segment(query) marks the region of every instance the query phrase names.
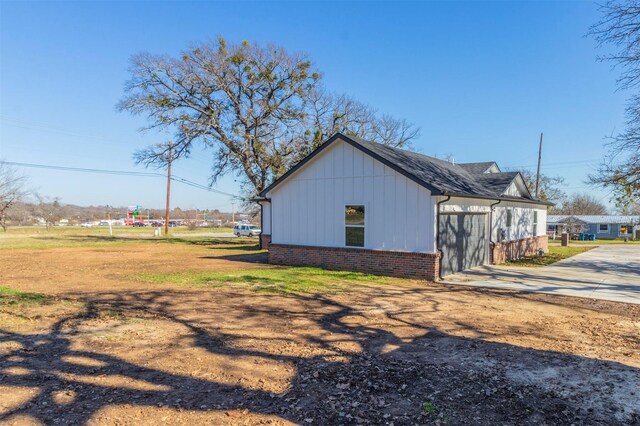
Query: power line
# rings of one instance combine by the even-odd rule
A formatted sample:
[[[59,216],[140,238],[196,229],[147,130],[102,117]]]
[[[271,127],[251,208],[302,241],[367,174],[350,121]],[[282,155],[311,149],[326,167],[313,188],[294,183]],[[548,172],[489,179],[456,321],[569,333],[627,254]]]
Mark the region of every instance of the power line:
[[[81,172],[104,174],[132,176],[139,176],[152,177],[163,176],[162,174],[150,172],[124,171],[101,169],[72,167],[64,166],[46,165],[40,164],[4,161],[0,161],[5,164],[24,167],[34,168],[49,169],[62,171]]]
[[[64,166],[49,165],[6,161],[0,161],[2,163],[9,165],[32,168],[48,169],[60,171],[103,174],[144,177],[165,177],[164,174],[153,172],[148,172],[128,171],[88,168],[83,168]],[[172,174],[171,180],[199,189],[231,197],[235,199],[246,200],[246,198],[240,196],[215,189],[205,185],[200,184]]]
[[[574,165],[576,166],[584,164],[595,163],[602,159],[591,159],[589,160],[579,160],[560,162],[551,163],[547,163],[544,165],[546,169],[548,166],[559,166]],[[524,168],[537,167],[536,163],[531,165],[519,165],[505,166],[504,169],[515,169]]]

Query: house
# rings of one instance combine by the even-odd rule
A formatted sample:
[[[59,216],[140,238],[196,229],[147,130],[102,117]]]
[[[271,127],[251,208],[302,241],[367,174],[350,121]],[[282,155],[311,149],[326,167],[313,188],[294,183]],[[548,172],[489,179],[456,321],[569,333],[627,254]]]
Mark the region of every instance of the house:
[[[640,216],[626,215],[549,215],[547,222],[547,232],[550,237],[555,238],[565,232],[573,234],[585,233],[595,235],[597,239],[608,239],[627,238],[632,239],[639,238],[635,235],[640,231]]]
[[[269,262],[274,264],[319,266],[329,269],[359,271],[387,275],[415,277],[432,280],[485,263],[498,263],[547,249],[546,218],[548,203],[533,198],[521,175],[516,172],[501,172],[496,162],[456,164],[409,151],[374,143],[337,133],[260,193],[262,227],[261,244],[269,249]]]

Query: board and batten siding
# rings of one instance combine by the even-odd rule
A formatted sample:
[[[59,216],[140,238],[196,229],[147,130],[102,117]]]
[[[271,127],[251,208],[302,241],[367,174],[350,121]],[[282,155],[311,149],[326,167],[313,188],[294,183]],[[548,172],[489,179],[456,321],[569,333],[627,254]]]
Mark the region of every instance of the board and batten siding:
[[[430,191],[343,141],[336,141],[267,194],[271,201],[271,240],[273,244],[284,244],[335,247],[345,247],[345,205],[365,205],[365,249],[419,252],[435,252],[435,204]]]
[[[546,224],[547,210],[545,206],[541,206],[524,203],[505,201],[493,206],[491,233],[491,241],[498,241],[498,230],[503,228],[506,232],[506,240],[509,241],[539,236],[546,235]],[[453,197],[441,205],[441,213],[489,213],[491,209],[491,205],[496,203],[497,200],[489,200]],[[538,211],[538,226],[536,235],[533,235],[533,225],[534,211]],[[507,211],[509,208],[512,212],[512,226],[507,229]],[[444,200],[444,197],[436,197],[440,200]]]
[[[547,211],[546,206],[538,206],[524,203],[510,202],[503,202],[494,207],[492,230],[492,240],[497,242],[498,236],[498,230],[505,229],[506,241],[510,241],[538,236],[546,235],[547,224]],[[538,219],[537,234],[533,234],[534,211],[538,211]],[[512,210],[512,222],[511,227],[507,227],[507,210]]]

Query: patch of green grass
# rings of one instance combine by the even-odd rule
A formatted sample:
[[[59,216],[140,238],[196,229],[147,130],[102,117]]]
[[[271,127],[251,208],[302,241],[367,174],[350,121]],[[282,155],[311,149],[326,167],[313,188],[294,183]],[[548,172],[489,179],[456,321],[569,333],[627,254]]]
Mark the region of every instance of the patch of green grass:
[[[630,240],[626,242],[622,239],[598,239],[594,241],[571,240],[569,243],[571,245],[577,245],[581,246],[586,245],[608,245],[615,244],[613,245],[620,244],[640,244],[640,240]],[[556,240],[549,240],[549,243],[555,243],[560,244],[560,239]]]
[[[350,284],[359,283],[376,283],[383,284],[391,282],[391,278],[355,272],[337,271],[330,271],[318,268],[302,267],[287,267],[285,268],[271,268],[216,272],[188,271],[183,272],[142,274],[135,277],[144,281],[161,284],[171,284],[189,286],[196,286],[219,287],[227,285],[237,285],[245,287],[254,291],[278,293],[336,292],[348,289]]]
[[[112,237],[108,235],[83,234],[81,229],[74,233],[61,233],[48,235],[44,234],[0,236],[0,250],[33,250],[63,248],[90,247],[94,248],[123,246],[135,243],[148,244],[168,243],[173,244],[183,244],[227,250],[235,250],[239,252],[258,251],[258,243],[256,239],[234,237],[230,238],[218,238],[197,236],[167,237],[154,237],[150,234],[144,235],[116,235]]]
[[[429,415],[434,414],[438,411],[436,405],[431,402],[424,402],[422,405],[422,412]]]
[[[7,287],[0,286],[0,305],[15,305],[34,304],[38,304],[45,303],[47,299],[45,295],[40,293],[25,292],[11,288]]]
[[[593,249],[595,246],[571,246],[567,247],[557,246],[549,246],[549,252],[542,256],[528,256],[521,259],[508,262],[504,265],[513,266],[536,267],[549,265],[559,261]]]
[[[0,235],[5,236],[44,235],[74,235],[78,234],[87,235],[109,235],[109,226],[96,226],[89,228],[85,228],[78,226],[55,226],[48,229],[43,226],[20,226],[18,227],[9,227],[6,232],[0,229]],[[149,227],[113,226],[112,228],[114,235],[121,236],[152,235],[154,231],[155,227]],[[170,228],[170,234],[178,234],[182,235],[187,234],[226,233],[232,233],[234,228],[198,228],[191,230],[184,226],[178,227]],[[164,228],[160,228],[164,233]]]

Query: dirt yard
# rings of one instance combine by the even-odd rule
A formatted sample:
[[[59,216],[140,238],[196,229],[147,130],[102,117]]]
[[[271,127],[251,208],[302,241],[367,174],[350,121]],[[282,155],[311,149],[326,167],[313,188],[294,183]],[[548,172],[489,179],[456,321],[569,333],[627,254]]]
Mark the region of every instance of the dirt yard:
[[[392,425],[427,424],[640,424],[640,306],[559,297],[446,286],[407,280],[353,283],[344,291],[283,293],[251,290],[255,272],[265,269],[264,254],[243,246],[135,242],[124,244],[81,244],[71,247],[0,250],[0,287],[45,294],[44,300],[0,295],[0,424],[385,424]],[[247,286],[235,280],[228,285],[164,283],[144,278],[145,274],[216,272],[241,272]]]

